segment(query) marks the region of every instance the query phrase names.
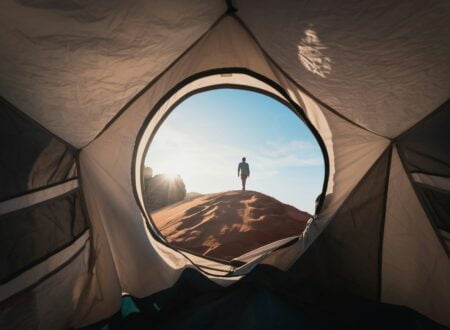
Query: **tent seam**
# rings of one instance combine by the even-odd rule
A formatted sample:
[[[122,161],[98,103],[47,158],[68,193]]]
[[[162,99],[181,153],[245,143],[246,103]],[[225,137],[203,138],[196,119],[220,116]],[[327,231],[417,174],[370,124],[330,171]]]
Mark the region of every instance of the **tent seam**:
[[[90,233],[91,241],[90,243],[92,248],[90,250],[89,256],[89,260],[88,273],[91,274],[93,270],[96,258],[95,257],[95,253],[94,235],[93,231],[92,222],[90,218],[85,198],[82,181],[81,167],[80,162],[80,158],[77,154],[76,162],[76,166],[79,179],[79,193],[81,208],[87,221],[88,225],[88,229]]]
[[[378,259],[379,257],[378,272],[378,287],[377,300],[381,302],[382,288],[382,269],[383,261],[384,233],[387,214],[387,204],[388,200],[389,186],[391,170],[391,165],[393,149],[393,143],[389,143],[391,144],[387,147],[391,150],[389,150],[386,179],[385,184],[385,189],[383,207],[383,218],[381,222],[379,247],[379,254]]]

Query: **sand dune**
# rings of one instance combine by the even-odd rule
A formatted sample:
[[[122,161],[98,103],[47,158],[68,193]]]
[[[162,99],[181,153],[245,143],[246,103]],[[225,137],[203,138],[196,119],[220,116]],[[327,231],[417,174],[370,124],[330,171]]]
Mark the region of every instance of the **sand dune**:
[[[154,222],[161,232],[172,245],[207,256],[218,258],[225,260],[230,260],[259,247],[280,239],[300,234],[304,230],[310,215],[291,206],[280,202],[273,198],[254,191],[231,191],[222,193],[204,195],[163,208],[151,214]]]

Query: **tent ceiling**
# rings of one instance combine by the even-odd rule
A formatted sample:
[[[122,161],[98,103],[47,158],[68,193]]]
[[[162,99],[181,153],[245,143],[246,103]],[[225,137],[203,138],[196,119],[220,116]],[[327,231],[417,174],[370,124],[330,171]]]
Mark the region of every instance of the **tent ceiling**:
[[[51,1],[7,0],[0,3],[0,95],[39,122],[51,131],[77,147],[82,147],[93,139],[117,112],[149,82],[160,73],[204,33],[227,9],[223,0],[193,1],[176,0],[168,1]]]
[[[368,129],[388,137],[395,137],[446,101],[450,90],[450,1],[353,1],[337,2],[333,0],[305,1],[284,1],[282,5],[276,0],[261,1],[253,0],[236,1],[239,9],[238,13],[270,56],[294,79],[318,98],[342,114]]]
[[[124,105],[204,33],[226,10],[225,1],[181,1],[71,1],[62,3],[53,1],[5,0],[0,6],[0,95],[37,120],[51,131],[76,146],[82,147],[91,141]],[[448,22],[450,1],[435,1],[430,4],[420,0],[390,2],[352,1],[336,6],[336,1],[326,0],[312,2],[286,1],[282,6],[276,1],[237,0],[238,13],[273,59],[300,84],[325,103],[362,126],[385,136],[394,137],[418,121],[445,101],[450,89],[450,26]]]

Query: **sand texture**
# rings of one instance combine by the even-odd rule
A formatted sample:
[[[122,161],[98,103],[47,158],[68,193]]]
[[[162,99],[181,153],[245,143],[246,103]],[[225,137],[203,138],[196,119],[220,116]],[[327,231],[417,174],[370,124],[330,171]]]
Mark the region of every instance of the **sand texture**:
[[[252,191],[230,191],[222,193],[204,195],[159,209],[151,214],[153,220],[160,231],[172,245],[178,247],[204,255],[225,260],[230,260],[264,245],[283,238],[301,234],[305,227],[307,222],[311,215],[263,194]]]

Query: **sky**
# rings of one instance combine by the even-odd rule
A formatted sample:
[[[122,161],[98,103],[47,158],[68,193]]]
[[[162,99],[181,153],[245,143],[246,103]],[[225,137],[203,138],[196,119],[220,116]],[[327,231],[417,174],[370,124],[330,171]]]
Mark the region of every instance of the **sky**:
[[[191,96],[176,107],[160,127],[150,145],[144,164],[152,168],[154,175],[159,173],[178,174],[182,177],[187,191],[205,194],[241,189],[241,182],[237,175],[237,167],[242,157],[246,157],[249,164],[251,174],[247,181],[247,190],[257,191],[275,198],[282,202],[313,214],[316,197],[321,193],[324,177],[324,160],[319,146],[313,135],[304,123],[287,107],[274,99],[256,92],[232,89],[216,89]]]

